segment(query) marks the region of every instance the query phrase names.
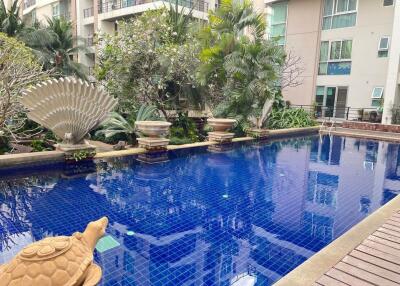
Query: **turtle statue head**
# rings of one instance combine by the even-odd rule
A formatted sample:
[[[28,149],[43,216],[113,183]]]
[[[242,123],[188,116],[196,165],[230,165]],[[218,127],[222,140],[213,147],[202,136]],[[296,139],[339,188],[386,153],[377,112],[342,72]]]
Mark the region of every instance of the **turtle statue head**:
[[[97,242],[105,233],[106,228],[108,224],[108,219],[107,217],[103,217],[99,219],[100,220],[90,222],[87,226],[85,230],[82,235],[87,244],[88,247],[93,251],[95,247]]]

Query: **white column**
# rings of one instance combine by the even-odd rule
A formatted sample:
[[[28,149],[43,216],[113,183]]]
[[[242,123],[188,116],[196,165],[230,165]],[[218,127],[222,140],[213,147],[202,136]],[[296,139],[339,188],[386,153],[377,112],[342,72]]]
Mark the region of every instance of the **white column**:
[[[387,77],[385,90],[384,94],[384,109],[383,114],[382,123],[387,124],[392,124],[392,107],[399,104],[399,99],[397,98],[398,92],[399,65],[400,55],[400,0],[395,0],[395,6],[393,26],[389,54],[389,60]]]

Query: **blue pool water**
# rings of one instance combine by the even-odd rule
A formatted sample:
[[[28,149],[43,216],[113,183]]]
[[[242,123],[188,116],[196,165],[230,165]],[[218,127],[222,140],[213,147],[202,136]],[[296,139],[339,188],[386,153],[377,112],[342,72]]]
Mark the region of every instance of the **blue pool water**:
[[[134,157],[117,158],[79,166],[57,165],[0,172],[0,264],[9,261],[23,246],[47,236],[69,235],[78,230],[82,231],[88,222],[105,215],[110,219],[106,241],[95,252],[95,260],[103,269],[102,285],[156,285],[165,286],[188,285],[240,285],[247,278],[254,277],[255,285],[270,285],[395,196],[400,190],[400,154],[398,145],[375,141],[368,141],[339,137],[307,137],[260,144],[236,146],[233,150],[220,153],[212,152],[206,148],[189,149],[168,153],[169,161],[155,164],[141,163]],[[77,169],[87,174],[77,175]]]

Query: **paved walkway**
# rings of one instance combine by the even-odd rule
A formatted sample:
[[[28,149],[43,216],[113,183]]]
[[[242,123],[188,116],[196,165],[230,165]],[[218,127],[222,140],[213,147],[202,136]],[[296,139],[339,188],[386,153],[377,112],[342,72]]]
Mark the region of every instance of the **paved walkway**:
[[[392,216],[379,228],[347,255],[338,263],[321,277],[317,281],[314,285],[334,286],[345,285],[363,286],[378,285],[386,285],[390,286],[395,285],[400,285],[400,211]]]

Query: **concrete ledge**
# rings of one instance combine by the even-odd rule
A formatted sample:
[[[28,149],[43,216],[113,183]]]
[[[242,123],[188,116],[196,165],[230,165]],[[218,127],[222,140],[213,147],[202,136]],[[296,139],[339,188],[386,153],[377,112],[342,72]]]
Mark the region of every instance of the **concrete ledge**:
[[[399,195],[377,210],[331,243],[320,251],[315,254],[276,283],[273,285],[280,286],[297,286],[312,285],[325,273],[336,264],[344,257],[361,243],[371,234],[377,230],[387,219],[400,209],[400,196]]]
[[[283,129],[273,130],[269,130],[269,134],[268,134],[267,138],[272,138],[281,137],[289,135],[291,136],[296,135],[302,135],[309,134],[318,133],[320,129],[320,126],[312,126],[314,127],[297,128]]]
[[[0,168],[11,167],[15,167],[24,164],[32,164],[52,162],[60,162],[64,161],[64,153],[60,151],[48,151],[44,152],[27,153],[4,155],[0,155]],[[316,127],[299,128],[275,130],[270,130],[267,138],[283,138],[286,136],[290,136],[303,135],[317,133],[320,127],[316,126]],[[144,148],[131,148],[131,149],[115,151],[100,152],[96,154],[95,159],[126,156],[143,154],[147,152]],[[207,146],[215,145],[219,142],[207,141],[205,142],[199,142],[190,144],[178,145],[168,145],[166,150],[172,150],[183,149]],[[257,139],[250,137],[241,137],[239,138],[233,138],[231,142],[239,142],[256,141]]]
[[[321,130],[320,133],[325,135],[329,134],[333,135],[350,137],[364,139],[368,139],[385,141],[399,143],[400,141],[400,134],[398,133],[385,132],[377,131],[362,130],[356,129],[340,128],[335,129],[330,131],[328,130]]]
[[[64,152],[58,151],[42,151],[44,152],[26,153],[17,154],[1,155],[0,158],[0,168],[15,166],[19,166],[27,164],[37,163],[60,162],[64,161]]]

